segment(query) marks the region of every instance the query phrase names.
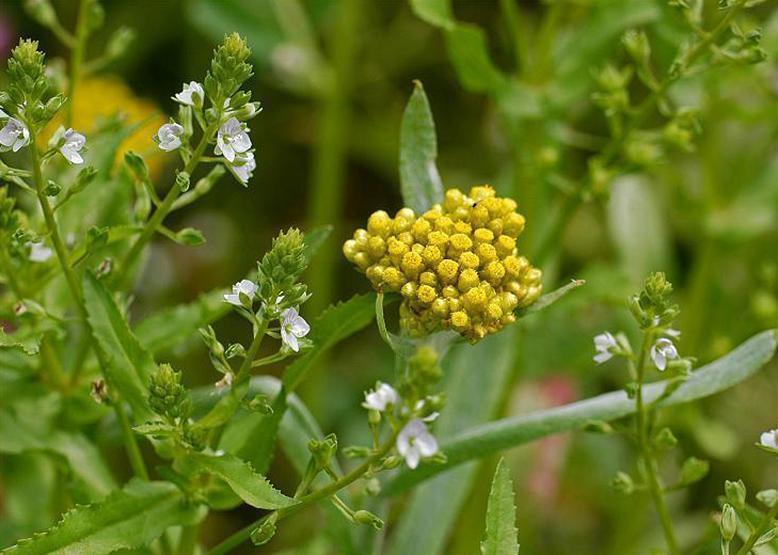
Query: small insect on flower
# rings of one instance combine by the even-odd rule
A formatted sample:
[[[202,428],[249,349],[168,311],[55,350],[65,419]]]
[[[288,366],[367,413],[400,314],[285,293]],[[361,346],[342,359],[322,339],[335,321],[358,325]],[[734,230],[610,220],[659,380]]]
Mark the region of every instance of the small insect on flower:
[[[281,317],[281,324],[280,331],[283,343],[295,352],[299,352],[299,343],[298,339],[307,335],[310,331],[310,326],[299,314],[295,308],[289,308],[282,312]]]
[[[11,117],[0,109],[0,118],[8,118],[6,124],[0,131],[0,145],[13,151],[16,152],[28,144],[30,140],[29,131],[25,125],[18,119]]]
[[[778,451],[778,429],[775,429],[762,433],[760,437],[760,445],[769,449]]]
[[[167,152],[173,151],[182,145],[181,136],[184,132],[184,128],[180,125],[176,123],[168,123],[162,125],[159,129],[154,139],[158,144],[160,149]]]
[[[224,294],[224,301],[237,306],[245,306],[242,297],[246,299],[248,306],[252,303],[258,287],[254,282],[244,279],[232,286],[232,294]]]
[[[598,364],[601,364],[611,359],[614,355],[613,351],[617,346],[617,341],[611,333],[607,331],[594,337],[594,344],[597,352],[592,359]]]
[[[65,159],[72,164],[82,164],[84,161],[80,153],[86,144],[86,140],[85,136],[77,132],[74,129],[70,128],[64,133],[63,138],[64,142],[59,150]]]
[[[413,419],[406,424],[399,434],[396,441],[396,446],[399,453],[405,460],[409,468],[416,469],[421,459],[435,455],[439,449],[437,441],[434,437],[428,430],[427,426],[421,419]]]
[[[33,262],[40,263],[46,262],[52,257],[53,253],[52,249],[46,247],[43,242],[29,242],[28,245],[30,249],[29,260]]]
[[[187,106],[198,107],[198,108],[203,106],[204,92],[202,85],[194,80],[189,83],[183,85],[183,90],[172,97],[172,99],[181,104]]]
[[[396,390],[388,384],[382,382],[378,382],[376,388],[365,395],[365,401],[361,404],[364,408],[381,412],[385,411],[387,407],[397,405],[400,399]]]
[[[239,181],[244,185],[246,185],[251,177],[256,165],[254,154],[250,151],[245,153],[236,155],[234,162],[229,164],[229,168]]]
[[[659,371],[664,371],[667,366],[667,362],[670,360],[678,359],[679,357],[676,347],[670,339],[664,338],[659,338],[651,348],[650,355],[655,365]]]
[[[233,117],[224,122],[217,133],[217,145],[215,148],[215,154],[222,155],[231,163],[235,161],[237,155],[248,152],[252,145],[250,138],[244,125],[235,118]]]

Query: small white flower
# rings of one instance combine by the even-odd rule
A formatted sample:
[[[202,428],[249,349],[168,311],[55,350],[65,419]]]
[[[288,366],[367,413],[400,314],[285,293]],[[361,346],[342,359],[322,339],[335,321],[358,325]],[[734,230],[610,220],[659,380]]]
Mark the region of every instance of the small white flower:
[[[185,129],[180,125],[176,123],[168,123],[161,126],[158,131],[155,139],[159,146],[164,151],[169,152],[178,148],[182,145],[181,136]]]
[[[243,125],[236,118],[232,117],[223,124],[218,131],[217,136],[217,145],[214,152],[218,155],[223,155],[230,163],[234,162],[237,154],[242,154],[248,152],[251,147],[251,140]]]
[[[192,81],[188,84],[183,84],[183,90],[172,97],[175,101],[187,106],[201,107],[203,105],[204,93],[202,85],[196,81]]]
[[[224,294],[224,301],[225,301],[236,306],[244,306],[240,299],[241,294],[248,298],[249,300],[253,300],[253,299],[258,287],[255,283],[246,279],[244,279],[232,286],[232,294]]]
[[[778,450],[778,429],[775,429],[762,433],[760,437],[760,444],[764,447],[775,450]]]
[[[386,383],[378,382],[377,387],[372,391],[365,394],[365,402],[361,405],[367,409],[382,412],[390,405],[397,405],[399,401],[399,396],[396,390]]]
[[[52,257],[53,253],[52,249],[46,247],[43,242],[29,242],[28,245],[30,249],[29,260],[33,262],[40,263],[46,262]]]
[[[673,360],[679,358],[679,356],[676,348],[671,340],[666,338],[659,338],[651,348],[650,355],[655,365],[659,371],[663,371],[666,369],[668,360]]]
[[[414,419],[407,423],[405,427],[400,431],[396,441],[396,446],[399,453],[405,460],[409,468],[414,469],[418,466],[421,458],[432,456],[438,452],[438,444],[433,435],[429,432],[426,424],[421,419]]]
[[[0,131],[0,144],[4,147],[9,148],[14,152],[16,152],[28,144],[30,140],[29,131],[23,123],[17,119],[9,116],[4,112],[0,111],[0,116],[8,119],[5,125]]]
[[[229,164],[229,167],[237,178],[242,184],[246,185],[251,177],[256,165],[254,154],[250,151],[245,153],[236,155],[234,162]]]
[[[86,144],[86,140],[85,136],[77,132],[70,127],[63,135],[64,143],[59,150],[62,155],[72,164],[80,164],[84,162],[83,158],[79,153]]]
[[[299,352],[299,345],[298,338],[302,338],[310,332],[310,326],[299,314],[295,308],[290,308],[283,311],[281,315],[281,324],[280,331],[283,343],[295,352]]]
[[[615,349],[618,345],[616,340],[612,334],[607,331],[594,337],[594,344],[597,352],[592,359],[599,364],[603,363],[611,359],[614,355],[611,349]]]

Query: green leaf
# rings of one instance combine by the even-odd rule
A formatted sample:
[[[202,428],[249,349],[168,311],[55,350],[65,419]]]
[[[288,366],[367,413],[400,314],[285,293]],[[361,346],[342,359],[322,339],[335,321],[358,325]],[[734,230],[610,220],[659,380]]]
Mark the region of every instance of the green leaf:
[[[441,449],[447,456],[447,463],[437,465],[424,465],[412,472],[404,470],[397,474],[382,490],[382,495],[394,495],[439,473],[499,451],[527,443],[540,438],[566,431],[580,429],[592,420],[611,421],[633,414],[635,410],[634,400],[630,400],[623,391],[616,391],[560,407],[507,418],[469,428],[442,442]],[[778,342],[778,330],[768,330],[754,336],[726,355],[692,373],[691,377],[672,394],[660,402],[659,406],[669,406],[686,403],[724,391],[752,376],[774,356]],[[649,403],[661,396],[668,381],[660,381],[644,386],[644,399]]]
[[[518,327],[514,326],[501,333],[489,337],[475,345],[457,345],[444,363],[444,388],[446,396],[446,405],[434,426],[433,432],[445,444],[447,439],[454,438],[462,430],[487,422],[496,416],[497,408],[509,384],[513,366]],[[438,554],[444,551],[446,541],[476,479],[478,468],[477,463],[469,463],[437,477],[417,488],[413,493],[401,519],[388,554],[393,555],[404,555],[408,553]],[[484,368],[484,361],[490,361],[490,368]],[[419,472],[427,468],[423,466],[412,472]]]
[[[573,279],[570,283],[555,290],[550,293],[542,295],[537,301],[528,307],[517,311],[518,315],[521,316],[538,312],[553,304],[565,296],[572,291],[585,284],[585,280],[577,279]]]
[[[23,331],[19,331],[13,334],[7,334],[0,326],[0,349],[19,349],[27,355],[33,356],[38,354],[40,349],[40,344],[43,337],[42,333],[29,334]]]
[[[608,226],[611,240],[616,248],[626,273],[629,277],[632,284],[637,287],[641,284],[645,276],[658,269],[671,267],[670,261],[670,237],[665,223],[666,219],[650,181],[634,176],[625,176],[613,182],[607,210]]]
[[[500,459],[495,472],[489,496],[487,510],[485,539],[481,545],[481,555],[519,555],[518,532],[515,525],[516,515],[513,486],[509,470],[506,465],[504,459]]]
[[[231,307],[222,299],[226,289],[219,289],[202,294],[195,301],[162,310],[151,315],[137,325],[135,333],[142,346],[150,353],[157,353],[177,346],[196,334],[197,330],[219,319],[229,313]]]
[[[374,292],[355,296],[347,301],[331,306],[320,315],[311,326],[312,331],[310,337],[314,344],[313,348],[297,359],[284,371],[283,380],[285,386],[289,392],[293,392],[317,360],[328,350],[339,342],[349,337],[369,324],[375,316],[374,310],[375,296]]]
[[[446,44],[448,53],[462,87],[472,92],[501,94],[509,82],[506,77],[493,63],[488,52],[488,47],[484,31],[475,25],[458,23],[453,29],[446,32]]]
[[[79,506],[65,514],[59,523],[47,531],[22,541],[2,552],[17,555],[79,555],[83,554],[96,555],[107,554],[122,549],[130,549],[146,545],[172,526],[191,524],[202,518],[203,514],[197,507],[186,503],[182,494],[175,485],[165,482],[148,482],[134,479],[121,490],[113,493],[101,501],[87,506]]]
[[[314,228],[304,234],[305,252],[306,258],[310,261],[325,243],[330,236],[333,230],[333,225],[322,225]]]
[[[419,214],[426,212],[431,206],[443,201],[443,186],[435,163],[437,156],[437,142],[434,122],[430,107],[421,82],[414,80],[414,89],[403,114],[400,136],[400,180],[404,204]]]
[[[296,502],[275,489],[265,477],[255,472],[250,464],[230,454],[226,454],[219,456],[213,456],[200,453],[191,453],[186,455],[186,459],[192,462],[200,469],[224,480],[237,495],[246,503],[256,508],[265,509],[277,509],[291,505]]]
[[[91,330],[106,363],[105,377],[110,387],[114,388],[132,407],[135,419],[141,423],[151,419],[153,415],[147,400],[147,387],[151,373],[157,369],[151,356],[140,344],[130,329],[128,323],[116,304],[113,297],[102,282],[97,279],[90,271],[84,275],[84,298]]]
[[[0,453],[15,454],[37,451],[42,451],[52,454],[65,460],[72,475],[83,487],[90,499],[97,499],[105,495],[115,488],[116,484],[98,449],[85,437],[79,434],[61,431],[46,433],[31,429],[26,423],[4,410],[0,410]]]
[[[454,20],[449,0],[410,0],[410,6],[414,14],[418,17],[431,25],[445,29],[452,29],[456,24]]]

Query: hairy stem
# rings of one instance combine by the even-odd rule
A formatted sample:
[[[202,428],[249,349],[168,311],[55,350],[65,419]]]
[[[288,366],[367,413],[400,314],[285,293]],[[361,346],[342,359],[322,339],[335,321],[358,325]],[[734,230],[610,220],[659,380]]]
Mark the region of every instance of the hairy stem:
[[[70,66],[70,71],[67,92],[68,103],[66,110],[66,127],[71,127],[73,118],[73,103],[81,70],[88,31],[87,24],[88,10],[92,0],[80,0],[75,33],[74,40],[72,47]]]
[[[378,461],[390,451],[396,441],[397,431],[382,445],[379,450],[350,472],[339,479],[318,490],[299,498],[298,503],[278,510],[271,514],[276,514],[278,520],[296,513],[311,504],[331,496],[364,476],[372,467]],[[233,534],[209,551],[209,555],[224,555],[249,539],[252,531],[270,515],[266,515]]]
[[[643,397],[643,386],[647,355],[653,341],[653,332],[649,328],[644,335],[644,339],[637,364],[637,378],[638,386],[636,396],[636,420],[638,443],[641,458],[644,462],[647,485],[661,522],[669,552],[673,555],[679,555],[680,551],[660,480],[657,471],[657,465],[648,435],[647,410]]]

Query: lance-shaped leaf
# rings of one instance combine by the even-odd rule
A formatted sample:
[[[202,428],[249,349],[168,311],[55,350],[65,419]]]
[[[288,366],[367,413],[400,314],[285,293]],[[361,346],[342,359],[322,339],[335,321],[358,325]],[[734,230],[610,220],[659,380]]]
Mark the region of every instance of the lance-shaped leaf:
[[[219,456],[213,456],[200,453],[191,453],[186,456],[187,461],[196,465],[199,469],[224,480],[237,495],[245,502],[254,507],[262,509],[277,509],[294,504],[294,500],[286,496],[273,487],[265,477],[255,472],[250,464],[230,454],[226,454]]]
[[[418,214],[425,212],[434,204],[443,202],[443,188],[436,164],[437,152],[437,142],[434,122],[431,110],[421,82],[415,80],[414,89],[403,114],[400,137],[400,182],[404,203]]]
[[[32,356],[37,355],[40,349],[40,344],[43,338],[43,333],[27,333],[23,331],[17,332],[13,334],[8,334],[0,327],[0,349],[19,349],[27,355]]]
[[[635,403],[622,391],[615,391],[592,398],[555,408],[506,418],[470,428],[442,442],[441,449],[447,456],[447,463],[438,465],[423,465],[412,472],[402,471],[383,488],[382,495],[393,495],[440,473],[472,460],[478,459],[501,450],[524,444],[543,437],[566,431],[580,429],[592,421],[610,421],[635,413]],[[752,376],[774,356],[778,342],[778,330],[768,330],[754,336],[726,355],[692,373],[691,377],[670,395],[660,401],[659,406],[670,406],[694,401],[726,390]],[[647,403],[659,398],[665,390],[668,381],[662,381],[645,385],[643,396]]]
[[[196,523],[205,515],[197,506],[185,502],[183,494],[176,486],[167,482],[150,482],[134,479],[121,490],[113,493],[99,502],[84,506],[79,506],[65,514],[60,522],[49,530],[22,541],[2,552],[15,555],[99,555],[111,553],[123,549],[132,549],[146,545],[158,537],[169,527]]]
[[[114,388],[131,407],[136,421],[143,422],[151,419],[153,414],[149,407],[147,399],[147,388],[150,374],[155,371],[156,366],[151,356],[140,344],[130,329],[126,320],[108,289],[92,273],[87,272],[84,277],[84,297],[91,331],[106,363],[104,370],[106,379],[110,387]]]
[[[487,509],[485,538],[481,545],[481,555],[518,555],[519,551],[518,536],[518,531],[515,525],[516,511],[512,481],[505,460],[501,459],[497,465],[490,492]]]

